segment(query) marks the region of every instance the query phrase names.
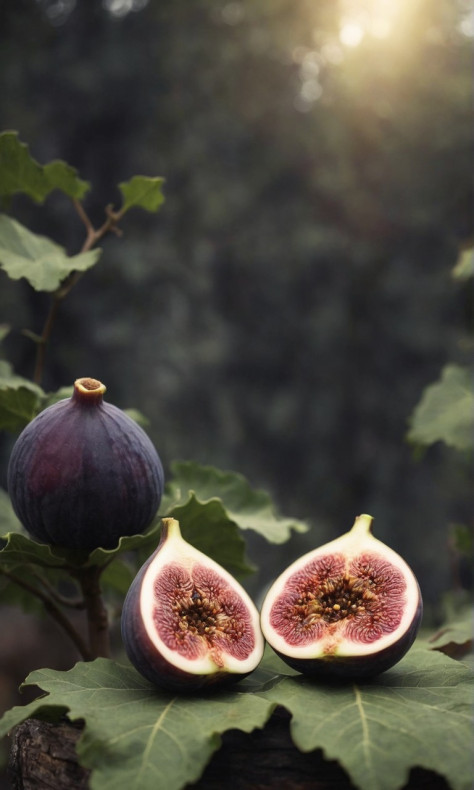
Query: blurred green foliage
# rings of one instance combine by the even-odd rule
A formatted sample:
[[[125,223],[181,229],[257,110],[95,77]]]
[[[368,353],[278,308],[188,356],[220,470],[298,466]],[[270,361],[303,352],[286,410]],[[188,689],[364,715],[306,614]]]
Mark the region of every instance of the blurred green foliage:
[[[313,532],[293,537],[292,548],[266,550],[262,585],[295,555],[348,529],[357,512],[373,513],[377,535],[407,557],[431,602],[452,585],[447,524],[470,519],[470,479],[466,461],[438,441],[418,461],[406,439],[409,418],[425,389],[448,363],[464,365],[471,350],[472,301],[468,284],[451,276],[460,248],[472,235],[472,89],[469,5],[462,0],[428,0],[396,3],[385,18],[375,13],[392,4],[351,0],[292,3],[288,0],[110,2],[5,0],[0,9],[0,129],[17,129],[39,162],[64,159],[94,186],[84,203],[96,226],[103,222],[105,205],[122,203],[115,185],[138,172],[164,175],[166,201],[158,218],[138,212],[128,217],[125,239],[107,238],[103,258],[64,302],[47,356],[45,388],[53,391],[84,374],[105,380],[111,400],[121,406],[137,408],[150,420],[148,430],[166,464],[179,457],[244,473],[255,486],[269,489],[284,512],[312,522]],[[18,375],[32,377],[35,348],[20,330],[41,331],[48,299],[1,275],[0,319],[13,327],[2,344]],[[10,199],[17,218],[34,231],[51,236],[73,256],[81,247],[84,230],[68,202],[53,194],[40,209],[21,196]],[[4,471],[13,437],[5,434],[0,448]],[[258,538],[250,538],[252,551],[262,552]]]

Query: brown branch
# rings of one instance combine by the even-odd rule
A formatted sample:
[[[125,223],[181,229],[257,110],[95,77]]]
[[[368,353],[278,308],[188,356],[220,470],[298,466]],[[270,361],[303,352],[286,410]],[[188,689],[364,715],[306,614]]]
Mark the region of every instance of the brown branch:
[[[76,569],[72,572],[79,582],[81,587],[84,599],[88,625],[90,653],[92,658],[110,657],[110,641],[107,610],[104,603],[100,583],[100,576],[103,569],[97,566]]]
[[[34,374],[34,382],[40,385],[43,372],[46,348],[61,303],[83,275],[83,272],[73,271],[60,285],[53,294],[48,314],[38,341]],[[107,206],[105,210],[107,220],[96,230],[79,200],[74,199],[73,204],[86,229],[86,237],[81,249],[80,254],[91,250],[107,233],[112,232],[119,236],[122,232],[118,224],[124,214],[124,210],[114,211],[112,205]]]
[[[107,233],[112,232],[118,235],[122,234],[122,230],[118,227],[118,223],[123,216],[123,210],[115,212],[112,205],[107,205],[105,211],[106,215],[106,219],[102,225],[96,230],[82,205],[78,200],[74,200],[74,205],[79,216],[85,225],[86,231],[86,238],[81,249],[81,253],[86,252],[93,248],[101,238],[103,238]]]
[[[84,641],[71,622],[48,595],[41,590],[33,586],[23,579],[10,572],[0,568],[0,572],[12,582],[27,591],[42,602],[45,609],[72,641],[83,659],[87,661],[92,658],[91,653]]]
[[[81,610],[85,609],[85,601],[81,598],[73,598],[62,595],[39,573],[33,570],[32,574],[47,591],[51,599],[61,606],[78,610]]]

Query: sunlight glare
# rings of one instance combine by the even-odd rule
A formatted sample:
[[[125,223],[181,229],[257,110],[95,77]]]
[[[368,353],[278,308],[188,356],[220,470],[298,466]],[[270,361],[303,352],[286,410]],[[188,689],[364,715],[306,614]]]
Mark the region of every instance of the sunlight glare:
[[[370,24],[369,30],[370,34],[376,38],[381,39],[387,38],[390,34],[392,29],[390,22],[386,19],[380,17],[373,20]]]
[[[462,34],[469,38],[474,38],[474,11],[469,12],[462,20],[459,26],[459,28]]]
[[[147,4],[149,0],[103,0],[103,6],[111,15],[119,18],[127,15],[131,12],[137,12],[142,10]]]
[[[341,43],[349,47],[358,47],[364,36],[364,29],[359,23],[349,21],[344,23],[343,23],[340,29],[339,36]]]
[[[380,39],[386,39],[392,32],[399,14],[403,5],[403,0],[341,0],[341,17],[339,33],[339,38],[342,44],[347,47],[357,47],[367,35]]]

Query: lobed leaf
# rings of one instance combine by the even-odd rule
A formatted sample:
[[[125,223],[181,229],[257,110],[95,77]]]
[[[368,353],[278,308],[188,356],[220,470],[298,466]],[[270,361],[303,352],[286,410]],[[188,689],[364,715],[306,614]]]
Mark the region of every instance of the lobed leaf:
[[[21,192],[27,195],[38,203],[42,203],[53,190],[58,189],[71,198],[81,200],[89,189],[91,185],[79,178],[75,169],[61,160],[55,160],[43,166],[31,157],[28,146],[19,141],[17,133],[13,131],[0,132],[0,195],[6,196]]]
[[[90,782],[92,790],[179,790],[200,777],[207,763],[220,744],[220,735],[231,728],[249,732],[264,725],[273,711],[273,704],[258,696],[238,690],[212,695],[177,696],[158,691],[133,669],[106,659],[98,659],[88,663],[79,663],[68,672],[41,670],[32,672],[25,684],[37,684],[47,695],[23,707],[12,708],[0,721],[0,738],[28,717],[46,715],[50,705],[54,711],[67,711],[71,721],[85,719],[85,728],[77,747],[79,759],[82,765],[93,770]]]
[[[15,220],[5,215],[0,215],[0,265],[6,272],[11,279],[26,278],[36,291],[55,291],[66,277],[74,271],[84,271],[96,264],[101,254],[101,249],[96,249],[73,256],[68,256],[65,250],[48,238],[35,234]]]
[[[27,379],[14,374],[11,366],[8,362],[0,360],[0,430],[17,431],[22,430],[36,414],[39,409],[42,398],[44,394],[41,388]]]
[[[0,536],[10,532],[22,532],[23,528],[20,522],[14,512],[9,495],[4,489],[0,488]]]
[[[214,500],[221,501],[226,520],[236,523],[240,529],[252,529],[272,543],[282,543],[289,539],[292,530],[299,532],[307,532],[308,526],[304,523],[294,519],[278,517],[275,512],[273,503],[269,495],[263,491],[252,489],[246,479],[238,473],[221,471],[209,466],[201,466],[193,462],[175,462],[171,465],[172,477],[166,488],[163,503],[166,510],[174,514],[174,508],[186,506],[192,499],[203,504]]]
[[[160,208],[164,201],[163,189],[164,179],[160,177],[155,177],[135,176],[127,182],[119,183],[119,187],[123,200],[121,212],[124,213],[134,207],[140,207],[150,212],[156,212]]]
[[[447,444],[459,450],[467,450],[472,448],[473,442],[474,395],[470,370],[451,363],[443,369],[441,379],[426,388],[419,403],[415,409],[410,421],[411,425],[407,438],[414,443],[428,445],[438,441],[443,441]]]
[[[323,683],[303,677],[281,677],[281,681],[258,694],[266,699],[284,707],[292,714],[291,735],[296,746],[303,752],[322,749],[326,758],[337,760],[346,771],[354,785],[362,790],[398,790],[406,784],[411,767],[419,767],[434,771],[445,777],[454,790],[469,790],[473,780],[471,753],[473,688],[471,674],[467,667],[441,654],[422,648],[413,648],[397,666],[372,681],[353,683]]]
[[[0,539],[0,589],[2,601],[19,605],[26,611],[40,613],[44,611],[44,606],[33,592],[23,587],[21,581],[35,588],[41,589],[44,583],[49,587],[57,589],[60,582],[71,580],[71,569],[95,565],[104,568],[101,578],[102,588],[106,591],[124,596],[139,567],[158,542],[159,525],[155,524],[147,534],[121,538],[117,547],[113,550],[97,549],[90,554],[54,547],[36,542],[26,534],[20,531],[22,526],[14,514],[7,494],[0,489],[0,525],[17,527],[17,531],[4,534]],[[132,560],[134,555],[128,563],[121,561],[119,556],[127,553],[138,548],[135,567]],[[145,553],[140,558],[140,551]]]
[[[472,608],[468,603],[464,606],[460,607],[456,617],[448,619],[428,640],[428,644],[431,649],[440,651],[452,657],[457,658],[462,657],[471,651],[473,642],[473,637],[474,625]]]
[[[54,548],[46,544],[40,544],[30,538],[26,535],[18,532],[10,532],[0,538],[4,545],[0,549],[0,569],[4,569],[10,571],[29,565],[38,566],[45,568],[65,568],[68,564],[68,552],[65,550]]]
[[[245,542],[236,524],[230,520],[221,502],[216,498],[204,503],[198,501],[192,492],[186,504],[173,506],[166,515],[172,516],[180,522],[181,530],[183,537],[196,548],[212,558],[236,577],[241,577],[252,572],[256,569],[245,560]]]
[[[455,279],[464,280],[468,279],[474,275],[474,247],[470,247],[462,251],[459,256],[457,263],[453,270],[453,275]]]
[[[9,532],[1,538],[4,544],[0,551],[0,567],[11,569],[24,565],[36,565],[44,568],[53,567],[60,568],[86,566],[102,566],[107,565],[119,555],[146,546],[149,551],[158,544],[159,524],[155,524],[144,534],[122,537],[115,549],[105,549],[99,548],[90,553],[56,547],[37,542],[26,535],[18,532]]]
[[[5,337],[9,334],[10,330],[10,326],[6,324],[0,324],[0,342],[4,340]]]
[[[107,565],[114,559],[125,552],[138,551],[143,556],[148,556],[156,547],[158,543],[161,526],[160,522],[155,521],[145,533],[129,536],[120,537],[117,547],[113,549],[108,549],[98,548],[91,552],[87,559],[84,560],[85,564],[89,566],[96,565],[100,566]]]
[[[25,684],[36,684],[48,695],[6,713],[0,723],[0,738],[28,717],[50,718],[65,710],[71,721],[85,719],[85,729],[77,747],[80,763],[92,770],[91,788],[103,790],[179,790],[197,779],[219,744],[221,733],[234,728],[248,732],[264,726],[277,704],[291,712],[291,736],[296,746],[303,752],[322,749],[327,759],[337,759],[355,786],[364,790],[398,790],[406,784],[410,770],[417,766],[444,776],[454,790],[468,790],[472,782],[471,740],[472,674],[466,666],[424,647],[415,647],[396,667],[373,680],[361,683],[319,682],[305,678],[288,668],[268,649],[259,668],[232,691],[204,695],[178,696],[157,690],[130,667],[104,659],[78,664],[70,671],[39,670],[30,675]]]
[[[45,614],[44,604],[29,588],[44,590],[51,587],[57,589],[61,582],[70,582],[71,578],[69,574],[66,554],[60,550],[54,549],[47,545],[37,543],[29,538],[26,534],[17,531],[7,533],[0,538],[0,589],[2,602],[20,606],[24,611],[39,614]],[[9,499],[4,491],[0,503],[6,504],[3,500]],[[11,518],[16,519],[10,504]],[[17,521],[20,530],[22,525]]]

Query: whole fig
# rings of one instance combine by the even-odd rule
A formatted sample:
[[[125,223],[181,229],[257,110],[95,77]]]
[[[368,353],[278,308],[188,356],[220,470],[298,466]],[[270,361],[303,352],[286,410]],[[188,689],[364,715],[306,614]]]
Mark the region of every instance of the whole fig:
[[[8,488],[14,511],[28,532],[38,541],[61,547],[89,552],[99,547],[110,549],[116,546],[120,537],[143,532],[151,523],[159,507],[164,485],[164,476],[161,461],[151,441],[141,427],[119,409],[103,400],[106,388],[99,380],[81,377],[75,381],[73,395],[45,409],[22,431],[13,448],[8,469]]]

